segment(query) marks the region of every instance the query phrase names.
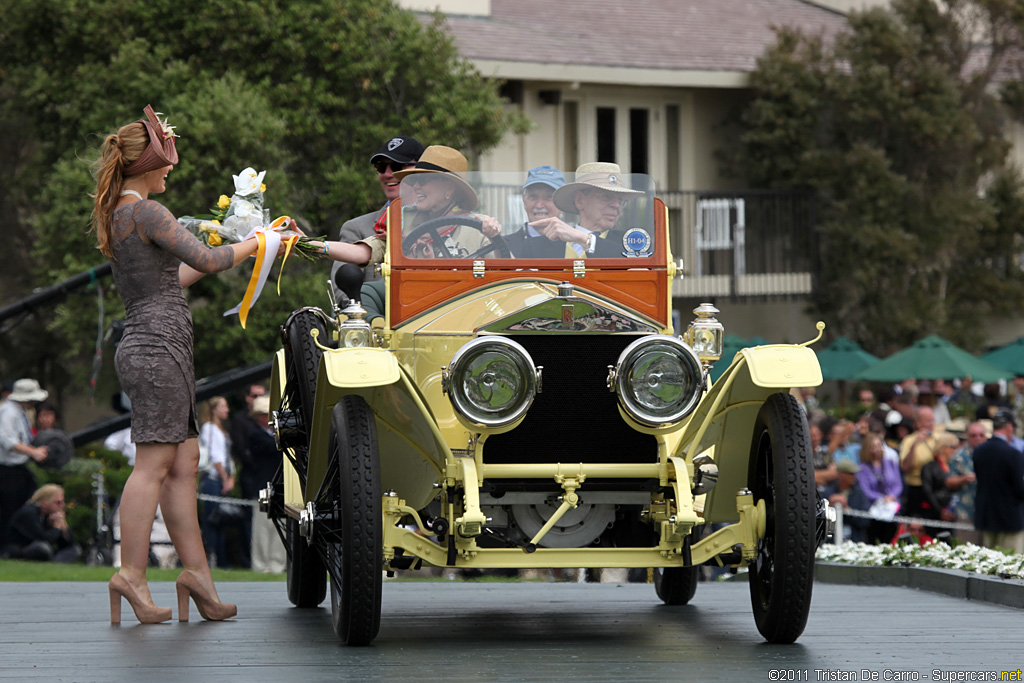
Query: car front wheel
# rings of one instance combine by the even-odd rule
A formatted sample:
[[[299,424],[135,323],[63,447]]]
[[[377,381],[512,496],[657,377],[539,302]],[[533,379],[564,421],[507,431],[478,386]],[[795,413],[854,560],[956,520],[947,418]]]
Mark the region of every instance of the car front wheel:
[[[755,501],[764,500],[766,516],[765,535],[758,543],[756,558],[749,568],[749,582],[755,622],[763,637],[771,643],[792,643],[800,636],[806,625],[811,599],[816,541],[816,501],[809,432],[805,416],[796,399],[788,394],[779,393],[769,396],[761,408],[755,422],[750,460],[749,480]]]

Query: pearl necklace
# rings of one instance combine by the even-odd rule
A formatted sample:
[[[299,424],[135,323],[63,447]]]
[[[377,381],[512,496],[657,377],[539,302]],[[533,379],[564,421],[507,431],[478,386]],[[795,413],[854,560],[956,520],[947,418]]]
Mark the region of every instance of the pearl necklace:
[[[121,192],[119,196],[125,196],[132,195],[136,197],[140,200],[144,199],[139,193],[133,190],[127,189]]]

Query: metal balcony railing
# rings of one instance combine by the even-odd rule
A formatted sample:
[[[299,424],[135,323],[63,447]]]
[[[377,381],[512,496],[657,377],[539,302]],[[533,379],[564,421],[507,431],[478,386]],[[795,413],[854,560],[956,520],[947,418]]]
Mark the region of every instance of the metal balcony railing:
[[[812,192],[747,190],[736,192],[664,191],[658,193],[669,208],[670,233],[673,255],[684,260],[683,278],[674,283],[673,295],[679,297],[726,297],[734,299],[756,297],[782,299],[807,297],[815,290],[818,273],[814,196]]]

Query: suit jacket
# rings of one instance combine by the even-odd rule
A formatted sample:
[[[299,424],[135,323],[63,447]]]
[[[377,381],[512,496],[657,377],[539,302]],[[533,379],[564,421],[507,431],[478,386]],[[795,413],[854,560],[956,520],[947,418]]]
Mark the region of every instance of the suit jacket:
[[[1024,455],[998,436],[994,436],[974,450],[973,457],[977,484],[974,523],[978,530],[995,532],[1015,532],[1024,530]]]
[[[566,243],[561,241],[554,241],[542,236],[530,236],[525,226],[521,229],[503,238],[515,258],[565,258]],[[609,258],[622,257],[624,249],[622,245],[623,230],[613,230],[608,233],[607,237],[597,236],[594,253],[586,256],[590,258]]]

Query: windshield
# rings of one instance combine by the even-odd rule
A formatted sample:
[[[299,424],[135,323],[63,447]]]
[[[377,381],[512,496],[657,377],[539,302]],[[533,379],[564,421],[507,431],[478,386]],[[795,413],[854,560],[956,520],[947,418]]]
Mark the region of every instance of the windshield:
[[[601,172],[581,174],[565,173],[546,166],[520,172],[472,172],[462,175],[427,169],[407,173],[401,180],[400,195],[402,204],[401,253],[409,259],[516,259],[518,268],[522,260],[585,259],[645,259],[654,255],[658,233],[654,227],[654,181],[648,175]]]

